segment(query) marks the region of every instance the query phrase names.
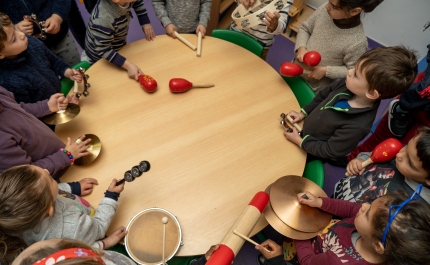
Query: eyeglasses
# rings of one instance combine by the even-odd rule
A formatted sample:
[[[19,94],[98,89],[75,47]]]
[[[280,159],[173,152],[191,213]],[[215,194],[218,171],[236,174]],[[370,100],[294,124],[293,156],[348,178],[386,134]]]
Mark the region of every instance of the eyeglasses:
[[[410,198],[409,198],[399,205],[391,205],[389,210],[388,219],[389,219],[384,231],[384,233],[382,239],[382,243],[385,248],[386,245],[386,238],[390,227],[393,221],[400,210],[407,204],[411,201],[420,199],[420,194],[423,186],[424,185],[420,184],[413,193]],[[393,210],[394,212],[395,213],[391,214]]]

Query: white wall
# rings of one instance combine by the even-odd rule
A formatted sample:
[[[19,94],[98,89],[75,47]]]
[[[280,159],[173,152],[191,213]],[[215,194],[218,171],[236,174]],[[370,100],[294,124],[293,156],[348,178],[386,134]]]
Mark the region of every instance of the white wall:
[[[430,42],[430,28],[423,32],[425,22],[430,21],[430,0],[384,0],[374,11],[364,16],[363,21],[365,31],[367,36],[385,46],[393,46],[401,44],[418,51],[419,60],[425,57],[428,51],[426,47]],[[307,4],[313,8],[317,8],[328,1],[325,0],[308,0]]]

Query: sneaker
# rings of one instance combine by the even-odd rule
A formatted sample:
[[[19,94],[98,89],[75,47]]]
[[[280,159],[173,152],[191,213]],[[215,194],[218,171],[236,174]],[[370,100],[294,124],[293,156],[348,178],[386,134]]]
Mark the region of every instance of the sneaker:
[[[394,135],[398,137],[400,137],[404,136],[407,132],[408,128],[409,112],[407,111],[402,110],[399,105],[399,99],[396,99],[390,102],[388,109],[389,109],[388,125],[390,132]]]
[[[258,264],[260,265],[264,265],[264,264],[266,260],[266,258],[261,254],[260,253],[257,257]]]

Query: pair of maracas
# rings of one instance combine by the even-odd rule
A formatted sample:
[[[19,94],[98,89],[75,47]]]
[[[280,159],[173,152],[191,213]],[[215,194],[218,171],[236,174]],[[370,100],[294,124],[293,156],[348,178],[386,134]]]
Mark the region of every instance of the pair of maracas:
[[[180,93],[185,92],[192,88],[201,88],[212,87],[215,85],[213,84],[194,84],[185,79],[181,78],[174,78],[170,80],[169,85],[170,91],[173,93]],[[151,77],[147,75],[140,75],[138,79],[141,86],[146,92],[151,93],[155,92],[157,88],[157,82]]]
[[[309,73],[309,71],[303,69],[303,68],[296,64],[289,62],[285,62],[280,66],[280,71],[281,75],[289,77],[292,77],[300,75],[304,73]],[[319,64],[321,60],[321,55],[316,51],[308,51],[303,57],[303,63],[309,66],[315,66]]]

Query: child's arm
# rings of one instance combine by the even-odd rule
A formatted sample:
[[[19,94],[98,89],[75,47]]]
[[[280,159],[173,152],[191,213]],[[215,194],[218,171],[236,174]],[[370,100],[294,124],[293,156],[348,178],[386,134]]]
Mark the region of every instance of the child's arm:
[[[270,12],[266,12],[265,15],[265,21],[266,27],[267,25],[266,31],[276,35],[281,34],[283,33],[286,27],[286,23],[288,19],[288,13],[290,9],[291,5],[288,1],[287,3],[281,11],[272,13]]]
[[[58,183],[58,188],[61,190],[80,196],[85,196],[91,194],[93,190],[93,186],[98,184],[97,180],[92,178],[85,178],[79,181],[63,183]]]
[[[146,40],[150,41],[154,40],[155,36],[155,34],[150,22],[147,12],[147,11],[142,0],[138,0],[138,1],[132,3],[132,6],[135,11],[139,21],[139,23],[142,27],[142,29],[144,32],[146,39]]]
[[[300,203],[305,204],[311,207],[318,208],[329,213],[337,216],[341,218],[346,218],[355,217],[362,205],[359,204],[337,199],[333,199],[325,197],[324,198],[318,197],[309,192],[301,193],[297,194],[297,199]],[[305,195],[309,198],[307,200],[301,196]]]
[[[69,15],[70,12],[71,2],[70,0],[52,0],[50,1],[46,1],[45,5],[48,6],[52,6],[53,13],[50,18],[46,18],[45,23],[46,29],[46,33],[52,34],[56,34],[60,31],[61,25],[61,23],[67,19]]]
[[[341,259],[335,255],[332,251],[328,251],[324,253],[316,254],[310,240],[294,240],[297,255],[300,265],[305,265],[324,264],[337,265],[337,264],[341,265]]]
[[[199,23],[199,24],[196,30],[196,34],[198,34],[198,32],[201,32],[202,33],[202,37],[204,37],[206,32],[207,24],[210,17],[211,8],[212,2],[212,0],[205,0],[202,2],[200,1]]]
[[[301,62],[303,62],[303,56],[307,51],[306,49],[308,41],[313,32],[314,27],[318,12],[321,8],[325,8],[325,5],[323,5],[315,11],[300,27],[296,37],[296,42],[294,50],[295,53],[297,53],[296,58]],[[303,47],[300,51],[298,49],[302,47]]]
[[[166,2],[165,0],[152,0],[152,4],[154,8],[154,10],[157,16],[161,22],[164,28],[165,28],[170,24],[172,24],[172,22],[169,17],[165,6]]]

